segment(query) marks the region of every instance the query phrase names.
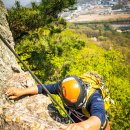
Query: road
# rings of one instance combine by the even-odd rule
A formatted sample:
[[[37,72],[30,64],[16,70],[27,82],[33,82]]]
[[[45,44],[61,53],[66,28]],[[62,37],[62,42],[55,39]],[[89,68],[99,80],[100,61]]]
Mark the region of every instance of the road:
[[[71,19],[71,22],[76,22],[74,23],[79,22],[77,23],[82,22],[91,22],[106,21],[110,21],[108,20],[112,21],[122,19],[130,19],[130,14],[126,14],[120,13],[122,14],[116,14],[102,15],[95,14],[89,15],[79,15],[78,17],[74,18]]]

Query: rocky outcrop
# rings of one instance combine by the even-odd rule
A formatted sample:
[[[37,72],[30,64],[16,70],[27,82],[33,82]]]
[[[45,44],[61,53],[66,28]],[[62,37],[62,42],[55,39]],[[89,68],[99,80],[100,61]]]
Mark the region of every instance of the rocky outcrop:
[[[19,72],[21,71],[20,67],[18,65],[14,56],[10,51],[4,44],[1,40],[0,38],[0,87],[1,89],[6,82],[6,80],[8,80],[12,75],[15,70],[17,70]],[[13,48],[14,48],[14,44],[12,35],[10,30],[9,29],[9,28],[6,18],[7,13],[1,0],[0,1],[0,33],[3,37],[4,38],[9,42],[12,47]]]
[[[21,87],[19,88],[29,87],[35,84],[35,82],[31,76],[28,72],[23,72],[17,63],[15,57],[11,52],[0,39],[0,130],[51,130],[58,130],[62,124],[57,122],[56,120],[61,121],[61,117],[56,115],[55,111],[52,107],[50,99],[44,95],[40,94],[36,95],[28,95],[20,98],[14,101],[15,100],[9,100],[7,96],[4,94],[6,90],[10,87]],[[8,23],[6,19],[6,17],[7,13],[1,0],[0,1],[0,33],[5,40],[8,41],[12,48],[14,48],[14,43],[11,32],[9,29]]]
[[[61,121],[60,115],[56,115],[56,113],[55,109],[52,109],[51,104],[52,104],[49,98],[42,94],[34,95],[30,95],[32,96],[27,95],[15,101],[11,100],[13,101],[10,100],[3,94],[2,98],[0,100],[0,113],[1,117],[0,124],[0,130],[19,130],[17,129],[24,130],[57,130],[59,129],[61,125],[58,121]],[[19,87],[21,88],[26,87],[30,87],[35,84],[34,80],[32,79],[30,74],[27,72],[23,72],[21,73],[14,73],[10,79],[8,81],[6,85],[8,87]],[[4,91],[6,91],[6,88],[4,88]]]

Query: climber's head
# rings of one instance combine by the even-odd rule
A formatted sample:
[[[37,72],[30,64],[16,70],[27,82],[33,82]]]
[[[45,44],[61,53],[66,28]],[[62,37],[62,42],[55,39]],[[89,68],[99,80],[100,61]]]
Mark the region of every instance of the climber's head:
[[[82,107],[86,100],[86,94],[87,94],[86,90],[86,86],[81,79],[76,76],[69,76],[65,78],[60,82],[59,93],[62,99],[65,106],[71,108],[78,109]]]

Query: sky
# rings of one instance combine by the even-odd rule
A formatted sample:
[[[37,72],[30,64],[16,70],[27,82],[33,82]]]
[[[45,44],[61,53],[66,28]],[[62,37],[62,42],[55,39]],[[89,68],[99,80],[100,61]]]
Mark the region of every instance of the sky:
[[[7,8],[9,8],[13,6],[14,6],[14,4],[16,0],[2,0],[4,4]],[[41,0],[19,0],[22,5],[25,6],[32,2],[33,1],[39,2]]]

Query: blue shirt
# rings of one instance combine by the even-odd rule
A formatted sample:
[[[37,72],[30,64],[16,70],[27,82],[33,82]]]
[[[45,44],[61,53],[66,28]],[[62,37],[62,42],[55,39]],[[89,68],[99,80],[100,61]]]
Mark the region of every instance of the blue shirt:
[[[101,122],[101,125],[103,125],[106,120],[106,114],[104,106],[104,101],[103,101],[101,93],[97,90],[96,90],[94,94],[93,93],[91,97],[90,97],[88,102],[87,103],[86,108],[90,114],[90,116],[95,116],[99,118]],[[53,94],[58,94],[59,84],[60,83],[57,83],[53,84],[45,84],[45,86],[50,93]],[[46,94],[46,93],[41,86],[42,85],[37,85],[38,89],[38,93],[41,93]]]

